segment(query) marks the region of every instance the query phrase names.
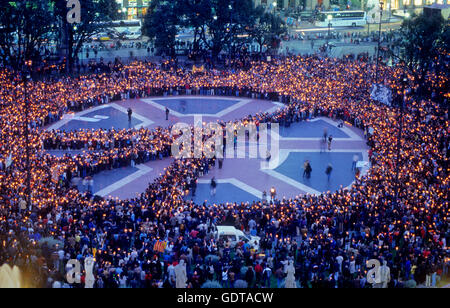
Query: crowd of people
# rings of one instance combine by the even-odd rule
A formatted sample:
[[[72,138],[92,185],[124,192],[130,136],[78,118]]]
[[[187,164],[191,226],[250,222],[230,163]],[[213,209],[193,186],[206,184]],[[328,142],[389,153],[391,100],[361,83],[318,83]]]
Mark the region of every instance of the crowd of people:
[[[448,133],[448,110],[430,99],[405,96],[405,111],[373,101],[370,97],[370,88],[374,81],[374,65],[360,60],[322,58],[315,56],[274,59],[269,62],[254,62],[248,70],[224,71],[213,70],[197,73],[167,63],[160,65],[143,62],[114,66],[109,73],[26,83],[15,72],[1,71],[0,80],[0,263],[16,264],[31,277],[27,284],[52,287],[69,286],[64,277],[68,260],[95,257],[95,287],[176,287],[175,267],[181,262],[187,265],[187,287],[197,288],[218,282],[225,287],[241,286],[243,280],[248,287],[283,287],[290,260],[295,265],[295,282],[302,287],[368,287],[366,260],[373,259],[386,261],[391,270],[390,287],[402,287],[411,281],[436,285],[438,277],[448,276],[449,258],[447,244],[449,240],[448,169],[449,146]],[[367,174],[357,179],[351,189],[317,195],[302,195],[292,199],[220,204],[196,204],[185,197],[189,192],[190,184],[216,165],[216,159],[177,159],[137,198],[125,200],[103,199],[89,192],[82,193],[70,184],[71,177],[89,176],[106,169],[167,157],[174,139],[169,128],[116,130],[44,131],[45,126],[62,118],[64,114],[112,101],[151,96],[180,94],[242,96],[261,99],[278,99],[286,105],[276,112],[251,115],[244,121],[279,123],[283,125],[323,115],[365,130],[372,167]],[[411,77],[406,85],[399,82],[406,72],[400,67],[381,67],[380,79],[401,99],[408,88],[413,92],[417,85]],[[261,238],[258,250],[244,239],[235,245],[214,235],[216,225],[231,225],[249,235],[257,235]],[[53,156],[50,149],[74,149],[85,151],[77,155]],[[83,287],[85,277],[82,273],[81,282],[70,286]],[[428,76],[442,83],[442,75]],[[401,149],[395,147],[401,134]],[[27,188],[28,173],[31,188],[30,195]]]

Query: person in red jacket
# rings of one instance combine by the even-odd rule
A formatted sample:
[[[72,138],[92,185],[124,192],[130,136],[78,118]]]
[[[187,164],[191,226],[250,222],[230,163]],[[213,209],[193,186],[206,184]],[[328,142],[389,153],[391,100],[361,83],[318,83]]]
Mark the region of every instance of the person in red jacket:
[[[263,268],[262,267],[259,263],[257,263],[254,270],[255,270],[256,281],[256,285],[259,285],[261,281],[262,277]]]

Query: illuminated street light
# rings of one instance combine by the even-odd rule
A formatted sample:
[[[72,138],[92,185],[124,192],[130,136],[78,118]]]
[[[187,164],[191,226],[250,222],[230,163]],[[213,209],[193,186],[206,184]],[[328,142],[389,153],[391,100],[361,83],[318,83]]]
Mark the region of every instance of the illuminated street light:
[[[379,66],[379,52],[381,44],[381,36],[382,18],[384,5],[384,1],[380,1],[380,17],[379,26],[378,45],[377,50],[376,69],[376,74],[375,83],[378,84]]]
[[[331,28],[332,24],[331,21],[333,17],[331,16],[333,15],[329,15],[327,16],[328,24],[328,38],[330,38],[331,34]]]

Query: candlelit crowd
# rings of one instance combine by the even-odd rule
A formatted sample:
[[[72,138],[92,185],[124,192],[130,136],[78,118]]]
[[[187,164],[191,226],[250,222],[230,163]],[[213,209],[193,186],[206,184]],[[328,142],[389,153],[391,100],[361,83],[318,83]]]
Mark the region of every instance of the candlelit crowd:
[[[188,266],[188,287],[200,288],[208,281],[218,281],[225,287],[238,286],[242,279],[251,287],[283,286],[288,260],[295,262],[297,284],[302,287],[368,287],[366,260],[377,259],[386,261],[391,270],[390,287],[402,287],[413,278],[418,283],[436,285],[439,278],[448,275],[447,243],[449,239],[448,177],[448,110],[432,100],[405,96],[405,112],[401,119],[398,106],[389,107],[370,99],[370,88],[374,80],[374,65],[366,62],[312,57],[290,57],[252,64],[249,70],[192,72],[186,69],[143,62],[114,67],[111,73],[26,83],[14,72],[0,72],[0,238],[1,242],[0,263],[16,264],[34,275],[33,285],[53,287],[65,285],[66,262],[70,259],[84,260],[88,256],[95,257],[95,287],[175,287],[174,267],[183,259]],[[287,124],[320,116],[339,119],[364,130],[368,145],[371,167],[367,174],[356,178],[351,189],[325,193],[319,196],[301,195],[293,199],[257,200],[248,203],[196,204],[188,199],[195,181],[216,166],[216,158],[175,160],[139,197],[127,200],[104,199],[87,192],[79,192],[72,182],[75,177],[84,178],[105,170],[167,158],[174,140],[169,127],[152,129],[45,131],[45,126],[62,118],[64,114],[113,101],[151,96],[181,94],[241,96],[262,99],[279,99],[286,106],[273,113],[260,113],[235,122],[235,126],[250,122]],[[404,85],[400,81],[407,73],[400,67],[381,67],[380,79],[392,89],[395,98],[417,87],[412,77]],[[260,236],[259,250],[244,240],[235,245],[213,236],[216,225],[232,225],[250,235]],[[28,127],[31,203],[28,194],[26,119],[30,119]],[[51,153],[55,150],[83,150],[83,153],[57,157]],[[403,126],[400,154],[397,161],[397,141],[401,121]],[[437,73],[429,76],[435,83],[445,85],[447,80]],[[44,238],[52,238],[60,243],[53,247],[41,243]],[[166,243],[164,249],[156,249],[158,241]],[[83,287],[84,274],[80,283],[71,286]]]

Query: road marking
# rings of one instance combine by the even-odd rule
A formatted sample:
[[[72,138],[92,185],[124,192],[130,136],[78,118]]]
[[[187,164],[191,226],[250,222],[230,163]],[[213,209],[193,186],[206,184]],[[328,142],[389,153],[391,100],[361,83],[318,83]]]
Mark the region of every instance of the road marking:
[[[215,117],[220,118],[244,106],[253,100],[248,99],[244,99],[220,98],[222,100],[235,101],[236,103],[229,107],[225,109],[214,114],[204,114],[200,113],[190,114],[184,114],[169,108],[171,115],[179,118],[186,117],[204,116],[205,117]],[[208,100],[213,102],[215,98],[203,97],[192,98],[174,97],[168,97],[170,98],[152,99],[142,99],[142,101],[160,110],[165,112],[166,108],[167,107],[157,102],[163,100],[194,100],[192,99],[199,100]],[[220,99],[217,97],[216,101]]]
[[[91,118],[92,117],[84,117],[84,115],[88,114],[107,108],[113,108],[120,111],[125,114],[127,114],[127,109],[114,103],[109,103],[111,104],[106,104],[91,108],[85,110],[75,114],[68,114],[64,115],[63,119],[55,123],[47,128],[47,131],[55,130],[59,129],[71,121],[82,121],[94,123],[103,120],[111,118],[103,115],[95,115]],[[136,129],[143,128],[141,127],[146,127],[154,123],[153,121],[137,113],[133,113],[133,117],[138,120],[143,122],[133,127]]]
[[[140,170],[128,176],[101,190],[94,194],[102,197],[105,197],[115,191],[136,180],[150,172],[154,170],[153,169],[145,165],[136,165],[136,168]]]
[[[235,178],[229,178],[225,179],[218,179],[215,181],[219,184],[231,184],[236,187],[245,191],[253,195],[259,199],[261,199],[263,194],[262,192],[251,186]],[[200,184],[210,184],[212,180],[199,179],[198,182]]]
[[[277,172],[277,171],[270,169],[261,169],[261,171],[288,184],[297,188],[309,194],[316,195],[318,195],[323,194],[322,193],[310,187],[303,184]]]

